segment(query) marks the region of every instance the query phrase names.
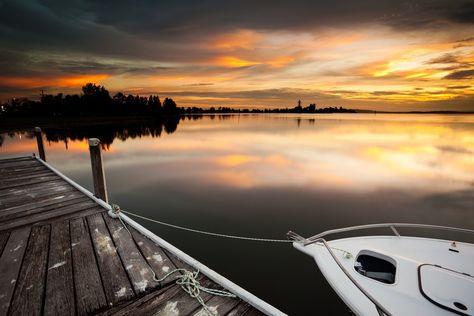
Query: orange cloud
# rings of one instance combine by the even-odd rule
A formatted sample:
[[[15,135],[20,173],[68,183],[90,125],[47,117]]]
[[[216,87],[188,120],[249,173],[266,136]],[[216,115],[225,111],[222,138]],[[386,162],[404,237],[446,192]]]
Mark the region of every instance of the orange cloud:
[[[236,57],[230,56],[222,56],[224,57],[219,57],[215,60],[217,65],[230,68],[237,68],[251,66],[256,65],[262,63],[241,59]]]
[[[249,30],[240,30],[230,34],[226,34],[218,36],[218,37],[211,41],[210,46],[215,49],[219,49],[226,50],[238,48],[243,49],[249,49],[253,48],[258,41],[262,40],[263,36],[255,31]]]
[[[267,64],[273,67],[277,67],[277,68],[285,66],[295,61],[295,57],[291,56],[282,56],[275,58],[266,62],[266,64]]]
[[[223,166],[229,167],[233,167],[237,166],[258,160],[258,158],[256,157],[245,155],[229,155],[217,159],[217,163]]]
[[[56,77],[52,78],[42,77],[12,77],[0,76],[0,80],[3,86],[15,88],[17,87],[24,88],[36,88],[48,86],[61,87],[75,87],[80,86],[86,83],[91,82],[97,83],[109,77],[109,75],[105,74],[96,74],[92,75],[87,75],[65,76]]]

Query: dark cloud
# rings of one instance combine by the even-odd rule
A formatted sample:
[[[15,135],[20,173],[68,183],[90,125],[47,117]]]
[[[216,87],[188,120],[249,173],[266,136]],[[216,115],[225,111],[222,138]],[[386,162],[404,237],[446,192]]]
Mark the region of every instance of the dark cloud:
[[[186,96],[209,97],[241,99],[273,99],[277,100],[282,99],[291,99],[296,100],[300,98],[319,100],[332,100],[339,99],[339,97],[330,93],[316,92],[312,90],[302,89],[282,88],[280,89],[263,89],[259,90],[237,91],[174,91],[162,92],[163,94],[175,96]]]
[[[471,88],[471,86],[469,85],[457,85],[453,86],[448,86],[447,89],[459,90],[463,90]]]
[[[462,23],[474,23],[474,2],[472,1],[468,1],[470,2],[463,3],[453,10],[450,18],[454,20],[455,21]]]
[[[47,51],[74,52],[133,58],[145,58],[151,60],[181,60],[188,56],[192,56],[194,60],[208,58],[213,52],[193,49],[189,44],[198,43],[210,35],[245,28],[261,30],[313,30],[319,27],[352,27],[357,24],[378,23],[385,24],[398,28],[430,27],[431,23],[440,22],[472,23],[474,19],[468,19],[472,13],[472,2],[443,0],[431,1],[419,1],[415,4],[393,1],[366,0],[362,1],[317,1],[313,0],[263,1],[238,0],[228,1],[164,1],[145,0],[133,1],[92,1],[88,0],[60,1],[21,1],[7,0],[2,2],[0,13],[0,42],[4,48],[13,48],[17,50],[26,48]]]
[[[467,70],[462,70],[453,72],[449,74],[444,77],[446,79],[474,79],[474,69],[471,69]]]
[[[461,154],[471,155],[474,153],[473,151],[463,147],[455,146],[438,146],[437,148],[442,151],[446,153],[450,153]]]
[[[285,76],[284,69],[263,64],[245,67],[227,68],[217,63],[209,63],[222,54],[208,43],[216,36],[243,29],[262,31],[303,31],[317,35],[320,30],[354,30],[358,27],[369,27],[376,30],[377,26],[392,27],[397,33],[418,31],[422,34],[439,29],[448,30],[455,24],[472,25],[473,2],[468,0],[423,0],[415,2],[369,0],[354,1],[338,0],[302,0],[262,1],[238,0],[173,1],[141,0],[133,1],[79,0],[0,0],[0,75],[15,77],[37,76],[47,78],[67,74],[97,74],[141,76],[177,75],[185,73],[189,77],[196,75],[195,83],[188,84],[190,90],[212,84],[212,76],[226,74],[237,80],[270,72],[274,75]],[[198,97],[247,98],[262,98],[268,100],[302,98],[336,101],[342,99],[337,95],[352,96],[353,91],[330,91],[324,93],[301,89],[270,89],[239,92],[204,92]],[[459,56],[447,55],[443,59],[433,60],[431,64],[444,63],[451,73],[446,79],[472,78],[472,65],[459,62]],[[321,68],[320,76],[347,76],[347,70],[326,66],[326,73]],[[371,80],[382,80],[377,77],[367,76],[366,71],[354,71],[351,76]],[[257,53],[248,48],[243,59],[258,59]],[[471,45],[472,39],[465,36],[456,45]],[[388,96],[388,92],[376,91],[373,96]],[[399,78],[397,74],[389,74],[382,79]],[[202,92],[177,92],[184,96]],[[23,91],[20,86],[16,91]]]
[[[430,60],[425,63],[429,64],[444,64],[459,63],[459,57],[456,55],[452,53],[447,53],[441,56]]]
[[[195,83],[191,84],[188,84],[183,86],[192,86],[196,87],[205,86],[211,86],[215,84],[213,83]]]

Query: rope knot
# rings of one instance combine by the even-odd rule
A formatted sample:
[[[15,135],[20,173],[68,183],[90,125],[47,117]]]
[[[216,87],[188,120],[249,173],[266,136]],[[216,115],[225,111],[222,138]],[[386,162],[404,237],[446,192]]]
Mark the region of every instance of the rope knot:
[[[179,269],[175,269],[156,281],[161,282],[173,274],[178,273],[180,274],[175,277],[175,283],[181,287],[186,293],[199,302],[203,309],[208,315],[214,316],[218,313],[205,304],[204,300],[201,298],[200,293],[201,291],[213,295],[225,297],[235,298],[236,296],[229,292],[222,290],[217,289],[209,288],[202,286],[198,280],[198,278],[200,271],[198,270],[194,271],[189,271],[185,269],[181,268]]]
[[[115,204],[110,204],[112,209],[113,213],[118,216],[121,211],[121,209],[119,205]]]

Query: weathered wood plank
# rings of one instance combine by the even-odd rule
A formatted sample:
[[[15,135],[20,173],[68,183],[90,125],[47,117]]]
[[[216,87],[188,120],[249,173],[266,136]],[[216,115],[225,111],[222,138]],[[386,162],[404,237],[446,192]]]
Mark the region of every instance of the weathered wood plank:
[[[38,164],[40,165],[34,165],[25,167],[1,168],[0,166],[0,173],[3,174],[14,174],[25,173],[33,171],[42,170],[49,170],[44,165]]]
[[[36,162],[29,162],[25,164],[24,163],[15,165],[14,164],[8,165],[0,165],[0,173],[7,173],[24,171],[38,167],[42,166],[41,165],[40,163]]]
[[[122,315],[129,315],[134,314],[134,311],[139,311],[139,315],[147,315],[146,310],[151,311],[155,310],[159,306],[173,297],[181,293],[182,291],[181,287],[175,284],[169,284],[166,286],[156,291],[154,291],[143,296],[111,308],[99,314],[100,316],[113,315],[117,316]]]
[[[129,315],[161,315],[165,316],[172,315],[187,315],[196,310],[201,306],[197,300],[189,296],[179,285],[174,284],[170,284],[162,289],[150,293],[141,298],[131,302],[130,303],[111,310],[104,313],[104,315],[112,315],[116,316]],[[211,286],[212,282],[208,279],[200,277],[199,280],[203,286]],[[204,292],[201,296],[205,302],[210,299],[211,295]]]
[[[177,268],[176,267],[173,262],[169,259],[167,254],[156,244],[151,240],[140,233],[133,228],[129,227],[129,231],[130,230],[141,251],[145,258],[156,274],[157,278],[161,278],[169,272]],[[163,283],[167,283],[166,279]]]
[[[206,302],[206,305],[210,311],[216,315],[225,315],[231,311],[241,301],[237,298],[234,298],[218,296],[214,296]],[[193,313],[194,316],[203,316],[208,314],[206,310],[202,307]]]
[[[38,226],[32,228],[20,273],[9,313],[13,315],[39,315],[42,313],[44,292],[45,288],[45,277],[47,265],[47,259],[49,247],[50,231],[50,225]]]
[[[41,164],[41,163],[35,160],[31,159],[32,160],[17,161],[15,160],[3,162],[4,163],[0,164],[0,170],[16,168],[21,168],[28,167]]]
[[[24,204],[17,206],[7,208],[0,210],[0,221],[15,217],[19,217],[21,213],[32,212],[40,212],[46,210],[68,205],[64,203],[76,202],[80,199],[88,199],[83,194],[77,191],[73,191],[71,192],[67,192],[63,194],[57,195],[43,199],[38,199],[37,202]]]
[[[165,249],[163,248],[161,248],[176,267],[181,269],[185,269],[189,271],[195,271],[196,269],[191,266],[180,259]]]
[[[25,176],[29,174],[36,174],[45,172],[49,172],[52,173],[52,171],[48,169],[44,166],[35,166],[37,167],[33,167],[26,170],[16,171],[5,171],[1,172],[3,178],[5,179],[14,177],[18,177]]]
[[[21,226],[35,223],[43,221],[66,215],[67,214],[74,213],[85,210],[90,209],[96,206],[95,202],[91,200],[87,200],[82,202],[58,208],[29,216],[12,219],[0,222],[0,230],[6,230]]]
[[[50,224],[59,221],[66,220],[70,220],[79,218],[83,218],[97,213],[104,212],[104,209],[101,207],[92,207],[94,208],[90,208],[80,211],[67,214],[37,222],[35,225],[41,224],[39,225]]]
[[[26,249],[30,232],[30,228],[28,227],[11,232],[10,236],[7,242],[0,258],[0,315],[6,315],[9,308],[17,280],[25,250]]]
[[[74,287],[72,263],[71,247],[69,225],[69,221],[62,221],[51,224],[51,236],[47,277],[46,286],[46,292],[44,310],[44,315],[75,315],[75,308]]]
[[[196,299],[192,297],[181,289],[181,291],[178,295],[171,298],[157,308],[155,309],[154,313],[147,308],[141,308],[140,313],[159,316],[178,315],[188,315],[196,311],[201,308],[201,304]],[[202,286],[206,287],[210,287],[214,284],[209,279],[205,278],[206,279],[200,280]],[[204,302],[210,301],[211,295],[201,291],[200,295]],[[204,314],[206,316],[208,315]]]
[[[36,208],[30,210],[19,212],[10,212],[6,213],[0,212],[0,222],[3,222],[9,220],[19,219],[23,217],[29,217],[39,213],[44,213],[52,211],[66,208],[68,206],[72,207],[76,205],[82,204],[86,202],[91,202],[89,203],[92,207],[94,204],[89,197],[81,196],[83,197],[78,197],[68,200],[63,201],[52,205]]]
[[[247,303],[243,301],[240,301],[237,306],[233,308],[230,312],[225,315],[228,316],[239,316],[244,315],[252,309],[253,309],[253,307]]]
[[[0,197],[0,213],[2,210],[6,210],[17,207],[28,207],[45,199],[51,198],[59,195],[63,195],[77,190],[69,187],[63,186],[64,187],[51,188],[50,192],[45,193],[34,197],[30,196],[24,196],[23,201],[19,198],[13,199],[8,199],[2,200]]]
[[[55,174],[48,170],[44,170],[46,171],[40,171],[22,174],[12,174],[6,175],[2,174],[2,179],[0,179],[0,183],[2,186],[12,182],[16,182],[21,180],[25,180],[37,178],[42,177],[49,175],[53,175]]]
[[[79,218],[70,221],[70,227],[73,267],[75,284],[77,311],[78,315],[87,315],[107,306],[107,302],[102,285],[100,276],[89,233],[83,218]]]
[[[53,189],[59,187],[73,187],[62,180],[58,180],[54,181],[50,181],[47,185],[43,184],[37,184],[31,185],[27,187],[19,187],[11,188],[0,190],[0,197],[5,197],[6,199],[10,198],[11,199],[17,197],[22,197],[35,198],[41,194],[49,192]]]
[[[35,159],[34,157],[30,156],[19,156],[21,157],[4,158],[0,159],[0,164],[7,163],[5,162],[22,161],[30,161]]]
[[[101,213],[86,217],[95,250],[104,289],[108,303],[111,306],[115,305],[121,301],[128,300],[134,296],[134,292],[132,288],[126,272],[120,258],[117,253],[115,246],[110,236]]]
[[[33,178],[29,180],[23,180],[13,181],[9,182],[7,181],[0,185],[0,190],[20,187],[24,187],[28,186],[32,184],[46,183],[47,182],[59,180],[61,179],[60,177],[54,174],[43,176],[37,178]]]
[[[153,279],[154,274],[134,242],[129,233],[118,219],[113,219],[108,216],[104,216],[105,220],[117,249],[131,281],[134,289],[137,294],[140,293],[145,292],[159,285],[160,284]]]
[[[3,250],[6,244],[10,234],[9,232],[3,232],[5,233],[0,233],[0,257],[1,257]]]
[[[266,315],[255,308],[252,308],[250,309],[243,315],[248,316],[264,316]]]

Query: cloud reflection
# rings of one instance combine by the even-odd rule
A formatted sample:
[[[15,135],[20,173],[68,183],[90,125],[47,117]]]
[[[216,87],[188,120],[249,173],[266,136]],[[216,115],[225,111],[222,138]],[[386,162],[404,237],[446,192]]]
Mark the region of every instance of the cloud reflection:
[[[379,189],[404,189],[408,186],[423,191],[444,192],[471,188],[474,178],[474,116],[425,116],[424,120],[417,116],[366,115],[346,116],[342,115],[322,116],[274,116],[270,115],[246,116],[242,115],[213,120],[209,117],[182,121],[173,135],[144,136],[138,139],[124,137],[122,142],[113,142],[104,157],[109,167],[120,166],[137,167],[143,165],[147,171],[143,173],[140,185],[150,184],[159,180],[180,178],[192,182],[248,189],[255,188],[296,186],[311,190],[346,190],[358,192],[367,192]],[[68,140],[67,145],[53,142],[47,144],[47,154],[59,157],[67,153],[88,160],[86,141]],[[12,139],[5,136],[1,154],[10,155],[33,152],[36,148],[33,140],[16,136]]]

